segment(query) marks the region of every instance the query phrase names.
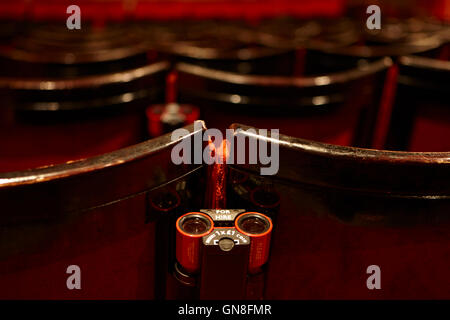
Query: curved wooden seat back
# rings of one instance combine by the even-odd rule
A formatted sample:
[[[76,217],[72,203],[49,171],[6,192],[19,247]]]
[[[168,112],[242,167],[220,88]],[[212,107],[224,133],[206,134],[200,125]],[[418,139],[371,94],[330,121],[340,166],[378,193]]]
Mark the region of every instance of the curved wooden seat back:
[[[391,65],[391,60],[387,58],[342,72],[308,77],[292,77],[244,75],[180,63],[176,67],[179,73],[180,91],[180,99],[200,106],[203,119],[212,127],[224,129],[232,122],[239,121],[263,128],[278,128],[284,134],[343,145],[357,145],[368,146],[370,142],[381,97],[387,68]]]
[[[274,176],[260,176],[259,166],[231,165],[229,199],[255,206],[254,197],[249,203],[248,198],[258,189],[280,199],[273,201],[279,208],[279,213],[275,215],[275,232],[270,261],[266,297],[270,299],[410,299],[448,299],[450,294],[443,283],[449,283],[450,279],[447,271],[450,264],[450,185],[450,153],[420,153],[394,152],[335,146],[281,135],[279,139],[271,141],[279,144],[279,172]],[[378,265],[381,269],[381,290],[369,290],[365,283],[369,276],[366,272],[369,265]],[[246,132],[249,127],[241,125],[233,125],[237,136],[250,137]],[[265,210],[271,207],[267,203],[258,207]],[[266,137],[250,134],[264,142]],[[233,175],[241,176],[234,182]]]
[[[1,109],[0,132],[2,137],[0,141],[0,172],[20,170],[75,160],[108,152],[142,141],[145,137],[145,109],[151,102],[161,102],[163,95],[164,77],[170,65],[166,62],[158,62],[121,72],[91,76],[83,76],[70,79],[22,78],[0,77],[0,94],[4,102]]]
[[[211,20],[212,21],[191,20],[182,22],[176,21],[168,21],[156,23],[141,23],[136,26],[137,33],[148,42],[151,47],[156,49],[163,57],[175,62],[181,62],[198,65],[208,68],[217,69],[246,74],[280,74],[287,75],[291,74],[294,67],[295,57],[293,46],[278,47],[272,43],[265,43],[261,38],[257,28],[255,29],[243,21],[234,20],[230,21],[223,20],[219,21]]]
[[[167,239],[167,234],[162,235],[159,230],[163,227],[159,222],[169,211],[182,213],[203,206],[204,184],[203,165],[174,165],[171,159],[172,146],[189,136],[197,133],[201,134],[204,129],[203,123],[199,121],[200,129],[194,129],[193,125],[186,127],[188,134],[174,141],[167,135],[103,155],[70,163],[32,170],[0,174],[0,281],[0,298],[5,299],[60,299],[64,298],[73,299],[142,299],[155,298],[160,289],[158,282],[165,274],[159,274],[158,266],[163,265],[164,259],[158,249]],[[82,273],[82,290],[69,290],[66,286],[66,268],[71,265],[79,265]]]
[[[87,22],[83,28],[74,32],[62,24],[33,22],[19,25],[0,44],[0,96],[2,100],[0,111],[0,172],[21,170],[99,155],[140,142],[145,139],[145,108],[151,103],[161,102],[163,97],[164,76],[170,65],[166,62],[158,62],[145,41],[134,33],[130,24],[107,23],[101,28],[95,28]]]

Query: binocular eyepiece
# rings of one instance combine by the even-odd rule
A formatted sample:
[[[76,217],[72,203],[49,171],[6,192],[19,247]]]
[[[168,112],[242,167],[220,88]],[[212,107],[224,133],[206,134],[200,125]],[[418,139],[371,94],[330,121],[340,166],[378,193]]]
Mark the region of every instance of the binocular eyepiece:
[[[263,214],[254,212],[248,212],[239,216],[236,220],[236,229],[243,234],[248,236],[251,240],[250,254],[249,259],[249,272],[254,273],[268,261],[270,246],[270,239],[273,226],[271,219]]]
[[[181,266],[190,273],[196,273],[200,268],[200,258],[201,242],[203,237],[211,233],[214,227],[214,222],[208,215],[198,212],[190,212],[180,217],[176,223],[176,257]]]
[[[249,246],[247,271],[251,273],[255,272],[267,262],[269,256],[271,232],[273,227],[271,219],[265,215],[257,212],[245,212],[245,210],[219,210],[200,210],[203,212],[192,212],[182,215],[176,222],[176,257],[179,264],[188,272],[194,274],[199,272],[201,267],[202,254],[202,248],[206,246],[216,246],[223,252],[232,252],[236,246]]]

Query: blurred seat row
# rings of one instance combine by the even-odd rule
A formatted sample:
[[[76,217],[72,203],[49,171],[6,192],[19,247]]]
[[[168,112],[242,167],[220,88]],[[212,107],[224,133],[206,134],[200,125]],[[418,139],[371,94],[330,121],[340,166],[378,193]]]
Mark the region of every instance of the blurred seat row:
[[[164,101],[165,77],[168,72],[177,71],[179,77],[169,90],[178,92],[178,102],[192,104],[200,109],[200,116],[209,126],[223,129],[236,120],[258,127],[279,128],[283,134],[342,145],[422,151],[448,151],[448,143],[439,137],[446,134],[444,122],[447,118],[445,89],[448,85],[448,47],[449,29],[445,24],[430,20],[409,19],[388,21],[381,30],[374,32],[349,19],[300,21],[288,19],[266,21],[256,26],[236,22],[212,21],[151,23],[147,22],[86,27],[76,32],[70,32],[63,26],[41,24],[4,26],[0,51],[1,78],[0,85],[3,100],[1,128],[2,171],[10,171],[63,162],[113,150],[146,139],[143,109]]]

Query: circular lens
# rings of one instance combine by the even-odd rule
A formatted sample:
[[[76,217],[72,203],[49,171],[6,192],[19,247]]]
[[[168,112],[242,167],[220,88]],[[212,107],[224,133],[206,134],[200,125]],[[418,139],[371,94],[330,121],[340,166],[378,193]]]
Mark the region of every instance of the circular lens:
[[[245,217],[239,220],[239,227],[245,232],[251,234],[259,234],[263,233],[268,230],[270,226],[268,221],[261,216],[262,217],[255,215],[250,215],[247,217]]]
[[[249,256],[249,260],[248,271],[251,273],[259,272],[259,268],[265,264],[268,260],[269,255],[271,234],[273,226],[270,218],[258,212],[248,212],[239,216],[236,221],[235,226],[238,232],[244,234],[250,238],[251,242]]]
[[[196,235],[204,233],[210,228],[210,223],[207,219],[202,216],[198,215],[191,215],[193,216],[188,216],[183,219],[180,224],[181,227],[183,231],[189,234]]]

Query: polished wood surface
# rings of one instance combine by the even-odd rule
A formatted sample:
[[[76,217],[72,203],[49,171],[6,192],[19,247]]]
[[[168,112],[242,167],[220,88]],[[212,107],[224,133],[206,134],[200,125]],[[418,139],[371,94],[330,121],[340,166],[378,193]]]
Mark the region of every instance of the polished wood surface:
[[[246,177],[239,182],[229,181],[231,190],[236,190],[236,202],[248,202],[248,193],[259,186],[279,195],[280,203],[276,219],[265,298],[274,299],[448,299],[448,286],[450,279],[448,274],[450,238],[447,231],[450,226],[450,191],[448,183],[450,172],[450,153],[427,153],[393,152],[336,146],[281,135],[278,140],[272,139],[273,143],[279,144],[280,169],[276,176],[260,176],[259,170],[261,166],[231,165],[230,172]],[[371,264],[379,265],[382,271],[382,290],[367,290],[365,283],[367,277],[366,268]],[[242,125],[233,125],[239,136],[255,137],[264,141],[268,138],[244,132],[250,127]]]

